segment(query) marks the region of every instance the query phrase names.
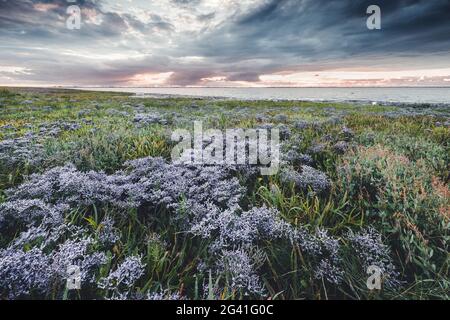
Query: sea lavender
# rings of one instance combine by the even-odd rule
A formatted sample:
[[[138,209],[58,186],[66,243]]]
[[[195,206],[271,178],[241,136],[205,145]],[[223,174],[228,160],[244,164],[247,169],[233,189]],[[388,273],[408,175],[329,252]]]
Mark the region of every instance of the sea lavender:
[[[308,152],[312,154],[316,154],[320,153],[324,151],[326,147],[326,145],[321,143],[315,143],[309,147]]]
[[[349,141],[354,137],[354,133],[353,130],[345,126],[343,126],[341,131],[340,134],[343,138],[343,140],[348,141]]]
[[[196,207],[195,216],[189,232],[204,238],[210,238],[213,234],[217,236],[210,248],[212,252],[216,252],[226,248],[238,246],[245,248],[249,248],[259,241],[280,239],[286,236],[289,231],[290,226],[280,218],[276,210],[264,207],[258,208],[254,208],[241,214],[237,214],[236,209],[221,210],[211,204],[205,207]]]
[[[41,296],[45,296],[53,289],[62,284],[67,277],[67,268],[72,265],[79,265],[81,272],[81,284],[91,284],[95,279],[95,274],[101,264],[105,263],[106,257],[103,253],[99,252],[90,253],[89,247],[92,243],[91,238],[81,239],[68,240],[55,249],[49,254],[44,253],[43,249],[37,248],[33,248],[25,252],[21,247],[12,245],[5,249],[0,251],[0,291],[2,296],[7,296],[10,298],[15,298],[28,297],[34,294]]]
[[[4,164],[6,166],[16,166],[22,164],[28,164],[34,166],[40,164],[43,159],[44,153],[44,149],[41,143],[39,143],[35,135],[31,134],[28,134],[22,137],[4,140],[0,142],[0,164]]]
[[[285,125],[278,125],[276,128],[279,130],[280,140],[284,141],[285,140],[289,139],[291,135],[291,131],[289,127]]]
[[[121,235],[120,230],[116,229],[114,226],[114,220],[110,217],[105,217],[101,223],[99,227],[98,234],[98,239],[99,243],[106,247],[110,246],[114,244],[120,239]]]
[[[63,167],[57,167],[39,175],[31,175],[27,181],[16,188],[8,191],[10,201],[23,199],[24,200],[39,199],[47,203],[72,206],[89,205],[96,203],[111,203],[120,206],[125,206],[133,205],[126,202],[121,201],[125,190],[123,184],[126,184],[122,177],[113,175],[109,176],[101,172],[100,173],[92,171],[85,173],[79,171],[72,165],[67,165]]]
[[[282,160],[283,160],[291,164],[296,166],[303,165],[310,165],[314,162],[311,156],[306,154],[301,153],[294,149],[291,149],[286,152],[282,154]]]
[[[44,123],[39,126],[39,136],[43,137],[46,136],[55,136],[62,132],[63,131],[73,131],[77,130],[81,128],[81,126],[78,122],[70,121],[59,121],[61,120],[53,122],[48,123]]]
[[[303,165],[300,173],[291,168],[287,167],[282,169],[281,174],[281,179],[286,183],[294,183],[295,186],[301,190],[306,191],[310,189],[315,193],[320,193],[325,191],[329,189],[331,184],[326,174],[322,172],[307,165]]]
[[[77,113],[77,117],[80,117],[78,118],[83,117],[89,115],[93,114],[92,113],[92,109],[81,109],[83,110],[79,110]]]
[[[17,223],[28,225],[39,223],[46,217],[51,217],[58,220],[61,216],[61,211],[54,207],[47,204],[41,200],[35,199],[27,199],[23,200],[13,200],[0,204],[0,230],[13,225]]]
[[[16,127],[10,124],[8,124],[0,126],[0,130],[2,131],[6,130],[4,131],[11,130],[15,131],[17,130]]]
[[[325,279],[329,282],[335,284],[339,284],[342,282],[343,276],[344,273],[342,269],[330,262],[330,260],[326,259],[322,259],[319,263],[314,272],[314,275],[316,279]]]
[[[95,280],[95,272],[101,265],[105,264],[107,259],[105,254],[102,252],[92,252],[91,247],[95,242],[90,238],[86,238],[84,239],[68,240],[59,246],[57,251],[53,255],[52,268],[57,274],[63,278],[67,277],[66,273],[69,266],[76,265],[80,267],[81,275],[81,284],[92,284]]]
[[[288,117],[284,114],[277,114],[274,118],[275,121],[285,123],[288,121]]]
[[[333,150],[338,154],[344,154],[349,148],[349,143],[345,141],[338,141],[337,143],[333,145]]]
[[[385,284],[389,287],[397,287],[402,283],[398,280],[399,276],[390,256],[390,249],[382,241],[381,236],[374,228],[367,228],[369,229],[364,229],[357,233],[349,232],[347,236],[352,248],[359,259],[365,271],[369,266],[374,265],[380,268]]]
[[[110,273],[107,277],[100,279],[98,286],[102,289],[111,290],[122,293],[123,289],[129,289],[134,286],[137,281],[144,275],[145,269],[145,264],[141,262],[142,258],[139,256],[129,256],[118,266],[116,270],[110,272]]]
[[[204,204],[211,200],[217,205],[223,207],[234,207],[240,201],[242,194],[245,190],[239,183],[237,178],[231,177],[229,169],[219,166],[206,166],[184,165],[169,164],[161,158],[152,158],[150,157],[131,161],[126,163],[128,167],[128,176],[131,182],[128,186],[128,195],[133,202],[148,203],[155,205],[165,205],[170,208],[174,208],[178,207],[182,198],[186,198],[193,202]],[[177,180],[177,184],[172,182]]]
[[[179,292],[172,292],[168,290],[164,290],[156,292],[151,292],[147,293],[146,299],[149,300],[186,300],[186,297],[182,296]]]
[[[129,116],[129,114],[128,112],[115,109],[110,109],[106,110],[106,112],[108,115],[116,116],[127,117]]]
[[[83,237],[88,231],[82,227],[66,223],[61,221],[59,224],[54,223],[48,224],[44,222],[37,227],[33,226],[22,232],[9,244],[9,248],[22,248],[27,245],[34,244],[38,247],[43,250],[50,247],[52,248],[63,239],[77,239]]]
[[[268,119],[266,115],[261,114],[257,114],[256,116],[255,114],[255,120],[258,122],[264,122],[268,121]]]
[[[323,278],[331,283],[338,284],[342,281],[343,277],[343,271],[340,266],[341,260],[339,254],[340,247],[339,240],[330,236],[326,230],[322,229],[318,229],[315,236],[321,248],[320,251],[320,262],[316,268],[315,273],[316,278]]]
[[[42,205],[62,205],[74,207],[96,203],[123,206],[163,206],[177,213],[173,221],[182,220],[181,226],[186,231],[198,236],[211,239],[210,252],[214,254],[213,262],[217,263],[225,255],[229,261],[244,254],[248,258],[238,269],[226,271],[233,275],[232,286],[254,293],[260,290],[259,280],[255,268],[255,260],[250,251],[263,240],[288,240],[298,242],[303,250],[311,255],[316,254],[323,259],[331,259],[319,264],[326,270],[331,274],[329,270],[324,267],[326,262],[333,262],[330,247],[324,244],[322,238],[310,236],[306,231],[294,229],[281,219],[278,211],[264,207],[242,212],[239,205],[242,195],[246,191],[233,176],[231,168],[216,166],[187,166],[170,164],[160,158],[145,158],[128,162],[124,171],[111,175],[93,172],[81,173],[71,165],[53,169],[41,175],[34,175],[21,186],[10,192],[9,202],[16,201],[39,199]],[[80,264],[83,270],[89,270],[83,277],[89,282],[93,280],[95,274],[94,270],[104,261],[104,255],[89,255],[90,240],[72,241],[61,246],[53,258],[59,274],[63,273],[65,257],[70,261]],[[144,267],[139,258],[130,257],[107,277],[102,280],[100,286],[105,289],[114,291],[113,295],[130,297],[129,287],[142,275]],[[36,234],[42,230],[35,229]],[[218,264],[214,267],[219,270]]]
[[[51,263],[50,257],[44,254],[41,250],[35,248],[28,251],[5,249],[7,250],[0,250],[0,296],[10,299],[26,298],[34,294],[45,296],[50,291],[53,274],[48,270]]]
[[[162,118],[161,116],[157,114],[139,113],[134,116],[134,117],[133,121],[139,125],[140,126],[145,126],[156,123],[164,125],[168,123],[167,119]]]
[[[294,127],[299,130],[302,130],[308,128],[309,124],[309,122],[302,120],[298,120],[294,122]]]
[[[255,271],[254,264],[251,258],[245,250],[241,249],[236,249],[234,250],[226,250],[222,251],[220,259],[218,261],[218,270],[230,277],[230,281],[229,285],[232,290],[243,291],[243,295],[248,295],[253,294],[262,296],[265,295],[265,291],[259,277]]]

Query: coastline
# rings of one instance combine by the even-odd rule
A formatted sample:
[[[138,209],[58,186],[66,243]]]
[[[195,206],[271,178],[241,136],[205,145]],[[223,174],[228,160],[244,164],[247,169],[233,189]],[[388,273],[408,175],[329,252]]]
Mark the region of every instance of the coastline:
[[[191,89],[195,91],[203,91],[212,89],[231,90],[235,90],[253,92],[247,96],[243,95],[241,91],[234,95],[231,91],[220,94],[199,94],[153,92],[145,92],[145,88],[74,88],[74,90],[84,90],[88,91],[132,93],[134,98],[154,98],[158,99],[165,98],[178,98],[199,99],[249,101],[271,101],[275,102],[279,101],[306,102],[333,103],[348,103],[358,105],[363,105],[372,104],[384,106],[401,106],[428,105],[432,107],[437,107],[450,106],[450,88],[442,87],[419,88],[428,90],[441,89],[448,92],[447,96],[436,101],[436,97],[424,100],[417,99],[413,101],[407,98],[398,96],[394,98],[375,98],[365,97],[355,98],[351,97],[347,98],[339,97],[339,91],[346,90],[350,92],[356,90],[376,90],[381,92],[384,90],[401,90],[418,89],[413,87],[403,88],[399,87],[393,88],[353,88],[349,87],[347,88],[170,88],[171,90],[180,90],[185,91]],[[308,93],[298,95],[294,97],[285,96],[281,95],[277,97],[267,96],[267,90],[273,89],[296,90],[306,90],[323,91],[328,97],[312,97],[308,97]],[[329,90],[337,90],[335,97],[330,97]],[[259,95],[255,97],[255,91],[259,91]],[[146,88],[149,90],[156,90],[153,88]],[[314,95],[320,96],[320,92]],[[163,91],[169,88],[162,88]]]
[[[127,95],[132,98],[141,99],[185,99],[202,100],[225,101],[242,101],[255,102],[259,101],[286,102],[306,102],[329,103],[341,103],[364,106],[369,105],[404,107],[435,107],[439,108],[446,107],[450,107],[450,100],[445,102],[421,101],[417,102],[411,101],[376,100],[370,99],[314,99],[301,97],[296,99],[288,98],[252,98],[223,96],[219,95],[214,96],[210,95],[197,95],[170,93],[148,93],[132,92],[131,88],[118,88],[94,88],[76,87],[70,88],[60,87],[4,87],[0,86],[0,90],[2,88],[32,93],[36,93],[87,92],[98,92],[122,95]],[[442,89],[447,89],[443,87],[438,87]],[[116,89],[125,89],[123,90],[114,90]]]

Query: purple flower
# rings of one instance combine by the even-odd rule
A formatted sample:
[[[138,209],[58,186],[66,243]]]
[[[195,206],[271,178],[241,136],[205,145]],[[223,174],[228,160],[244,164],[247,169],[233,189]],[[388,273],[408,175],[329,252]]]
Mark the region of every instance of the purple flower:
[[[367,228],[369,229],[364,229],[357,233],[350,232],[347,236],[353,250],[360,261],[365,271],[369,266],[374,265],[380,268],[385,284],[390,287],[398,287],[401,283],[398,278],[400,276],[395,267],[390,256],[390,249],[382,241],[381,236],[374,228]]]
[[[147,126],[155,123],[162,124],[164,125],[168,123],[168,120],[165,119],[160,116],[161,115],[155,114],[143,113],[139,113],[134,116],[134,117],[133,121],[139,125],[140,126]]]
[[[19,250],[0,250],[0,296],[10,299],[26,298],[34,294],[44,296],[48,294],[51,289],[53,275],[49,268],[51,264],[51,258],[38,249],[34,248],[26,252]]]
[[[85,173],[78,171],[74,166],[69,164],[63,167],[56,167],[40,175],[31,175],[29,179],[18,187],[7,192],[9,196],[9,200],[27,200],[38,199],[49,204],[66,205],[71,207],[75,207],[83,205],[89,205],[97,203],[110,203],[119,206],[129,207],[131,204],[121,201],[126,190],[124,185],[128,181],[124,181],[121,176],[117,176],[113,175],[109,176],[101,172],[99,173],[92,171]]]
[[[282,155],[282,159],[287,162],[291,164],[296,166],[305,165],[309,165],[313,164],[313,160],[312,157],[306,154],[301,153],[294,149],[290,149]]]
[[[129,289],[144,275],[145,269],[145,264],[141,260],[141,256],[129,256],[118,266],[116,270],[112,271],[107,277],[100,279],[99,284],[99,288],[119,292],[123,291],[124,288]]]
[[[0,296],[6,296],[11,299],[24,298],[28,298],[34,295],[41,297],[46,297],[53,289],[61,288],[67,278],[67,270],[69,266],[76,265],[80,267],[81,275],[81,282],[82,286],[92,284],[95,280],[95,276],[100,266],[106,262],[106,255],[101,252],[91,252],[90,246],[93,242],[90,238],[78,240],[68,240],[59,246],[56,250],[47,254],[42,249],[34,248],[28,251],[10,247],[0,251]]]
[[[58,275],[64,278],[67,277],[66,273],[69,266],[76,265],[80,267],[81,275],[81,284],[91,284],[95,282],[95,271],[102,265],[106,263],[107,259],[105,254],[101,252],[92,252],[91,246],[92,246],[94,242],[90,237],[85,239],[77,240],[68,240],[59,246],[58,250],[53,254],[52,261],[52,268]]]
[[[171,292],[168,290],[162,290],[164,291],[154,292],[149,292],[147,295],[147,300],[185,300],[187,299],[178,292]]]
[[[345,126],[343,126],[341,131],[340,133],[344,140],[346,141],[350,141],[354,136],[354,131],[349,128]]]
[[[0,229],[16,224],[35,225],[42,222],[43,220],[47,223],[62,223],[63,214],[62,213],[65,208],[62,206],[56,206],[49,205],[38,199],[27,199],[23,200],[16,200],[8,201],[0,205]]]
[[[265,295],[265,291],[255,270],[254,263],[248,253],[242,249],[237,249],[235,250],[226,250],[222,251],[220,258],[218,261],[219,265],[218,270],[230,277],[230,281],[228,284],[232,290],[242,290],[244,295],[256,294],[257,295]]]
[[[333,145],[333,150],[338,154],[344,154],[349,148],[349,143],[345,141],[338,141],[337,143]]]
[[[106,247],[110,246],[114,244],[120,239],[121,235],[120,230],[116,229],[114,226],[114,222],[112,218],[108,216],[104,218],[99,227],[98,234],[98,239],[101,244]]]
[[[286,183],[293,183],[299,189],[304,191],[308,191],[311,189],[313,192],[318,193],[324,192],[330,188],[331,184],[326,174],[322,172],[307,165],[303,165],[300,173],[296,171],[291,168],[283,168],[281,172],[281,180]]]

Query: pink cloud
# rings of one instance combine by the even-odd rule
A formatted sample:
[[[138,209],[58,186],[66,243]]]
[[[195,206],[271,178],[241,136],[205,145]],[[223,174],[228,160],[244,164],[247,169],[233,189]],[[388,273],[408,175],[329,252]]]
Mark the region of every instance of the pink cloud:
[[[33,5],[34,9],[38,11],[45,12],[53,10],[58,8],[60,6],[57,4],[53,4],[47,3],[49,4],[42,3],[38,3]]]

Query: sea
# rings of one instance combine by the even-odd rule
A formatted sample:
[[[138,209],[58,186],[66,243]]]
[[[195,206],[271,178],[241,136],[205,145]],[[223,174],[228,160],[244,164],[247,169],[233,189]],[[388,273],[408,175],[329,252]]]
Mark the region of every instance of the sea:
[[[267,87],[263,88],[245,87],[162,87],[158,88],[128,87],[92,87],[88,88],[85,87],[76,89],[121,92],[135,93],[137,97],[158,96],[162,95],[167,96],[213,97],[246,100],[291,100],[314,101],[340,101],[344,102],[351,101],[365,103],[419,103],[442,104],[450,104],[450,87],[352,87],[340,88],[335,87],[331,88],[327,87],[314,88],[310,87],[306,88],[289,88]]]

